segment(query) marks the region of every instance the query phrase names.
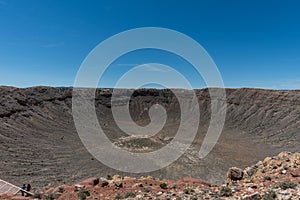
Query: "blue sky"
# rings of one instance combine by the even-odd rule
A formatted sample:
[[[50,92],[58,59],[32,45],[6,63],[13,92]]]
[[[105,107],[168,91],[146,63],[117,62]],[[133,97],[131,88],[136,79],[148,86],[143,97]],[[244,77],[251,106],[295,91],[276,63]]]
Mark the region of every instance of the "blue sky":
[[[79,68],[81,64],[90,51],[102,41],[118,33],[129,29],[143,27],[162,27],[172,29],[184,33],[198,42],[206,49],[217,65],[226,87],[249,87],[279,89],[300,89],[300,2],[296,0],[279,1],[231,0],[224,1],[218,0],[196,1],[153,0],[149,1],[131,0],[126,1],[118,0],[101,1],[31,0],[0,0],[0,85],[8,85],[20,87],[27,87],[39,85],[58,86],[72,86]],[[140,50],[121,57],[113,63],[103,78],[101,87],[112,87],[121,75],[136,65],[152,62],[166,64],[182,72],[195,88],[205,87],[204,83],[188,63],[176,56],[156,50]],[[149,70],[165,73],[165,77],[168,77],[168,71],[154,69],[145,69],[145,76]]]

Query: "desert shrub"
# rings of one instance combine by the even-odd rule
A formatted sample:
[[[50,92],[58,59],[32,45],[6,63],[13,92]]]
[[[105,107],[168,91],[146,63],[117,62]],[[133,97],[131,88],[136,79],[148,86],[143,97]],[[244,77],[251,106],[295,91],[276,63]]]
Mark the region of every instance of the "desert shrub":
[[[160,188],[165,189],[167,189],[167,183],[160,183]]]
[[[226,196],[227,197],[232,196],[232,190],[228,187],[222,187],[220,190],[220,196]]]
[[[264,200],[275,200],[276,199],[276,195],[275,191],[271,190],[269,191],[268,191],[264,194],[263,199]]]
[[[125,194],[125,198],[132,198],[136,197],[136,193],[132,192],[128,192]]]
[[[64,187],[59,187],[58,190],[59,193],[63,193],[65,191]]]
[[[80,200],[85,200],[89,195],[90,197],[90,192],[84,189],[82,189],[78,192],[78,196]]]
[[[266,181],[271,181],[272,180],[270,176],[265,176],[264,179]]]
[[[116,200],[121,199],[123,198],[121,194],[119,193],[118,193],[115,198]]]
[[[285,190],[290,188],[294,188],[298,185],[292,182],[284,182],[280,184],[279,185],[280,188]]]
[[[186,190],[185,188],[183,192],[186,194],[194,193],[196,191],[194,189],[186,188]]]

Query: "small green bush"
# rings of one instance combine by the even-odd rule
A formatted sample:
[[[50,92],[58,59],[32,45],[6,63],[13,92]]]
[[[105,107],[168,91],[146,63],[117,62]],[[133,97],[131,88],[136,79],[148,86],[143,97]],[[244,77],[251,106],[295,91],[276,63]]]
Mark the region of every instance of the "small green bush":
[[[195,192],[195,190],[194,189],[186,188],[186,190],[185,188],[183,192],[186,194],[190,194]]]
[[[232,196],[232,190],[228,187],[222,187],[220,191],[220,196],[226,196],[227,197]]]
[[[264,195],[263,200],[275,200],[277,195],[276,195],[275,191],[271,190],[269,191],[267,191]]]
[[[82,189],[78,192],[78,196],[80,200],[85,200],[89,195],[90,197],[90,192],[84,189]]]
[[[160,186],[161,189],[167,189],[168,188],[167,183],[161,183]]]
[[[279,185],[280,188],[285,190],[291,188],[293,189],[294,188],[298,185],[292,182],[284,182]]]

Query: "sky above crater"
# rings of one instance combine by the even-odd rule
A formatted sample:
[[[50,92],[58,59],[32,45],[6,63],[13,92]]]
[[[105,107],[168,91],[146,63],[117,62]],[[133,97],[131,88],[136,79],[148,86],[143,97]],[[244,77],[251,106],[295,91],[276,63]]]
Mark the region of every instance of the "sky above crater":
[[[182,33],[197,41],[208,53],[215,63],[223,79],[224,86],[233,88],[248,87],[274,89],[300,89],[300,2],[296,0],[279,1],[266,0],[262,1],[254,0],[227,0],[194,1],[152,0],[147,1],[133,0],[70,1],[62,0],[0,0],[0,85],[6,85],[20,87],[28,87],[40,85],[73,87],[78,70],[85,59],[98,44],[116,34],[131,29],[143,27],[159,27],[171,29]],[[193,88],[203,88],[207,85],[191,64],[181,57],[165,51],[154,49],[141,49],[121,56],[112,62],[100,79],[98,87],[115,87],[119,79],[125,74],[137,66],[141,66],[132,78],[119,87],[131,87],[130,80],[136,80],[140,81],[157,77],[168,81],[170,87],[184,87],[171,72],[170,68],[174,69],[184,76]],[[165,87],[154,83],[142,87]],[[106,52],[113,51],[116,46],[110,46]],[[160,63],[155,65],[151,65],[147,63]],[[101,60],[103,55],[98,55]]]

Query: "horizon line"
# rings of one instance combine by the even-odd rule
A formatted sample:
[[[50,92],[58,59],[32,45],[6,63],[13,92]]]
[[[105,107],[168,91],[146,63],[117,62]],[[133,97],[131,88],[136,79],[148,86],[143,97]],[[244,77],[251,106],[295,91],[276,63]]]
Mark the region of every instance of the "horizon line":
[[[240,87],[206,87],[187,89],[189,88],[176,88],[178,87],[171,88],[173,87],[167,88],[159,88],[151,87],[139,88],[121,87],[116,88],[112,87],[77,87],[75,88],[88,89],[108,89],[112,90],[114,89],[133,90],[149,89],[160,90],[168,90],[172,89],[179,90],[196,90],[215,89],[219,88],[230,89],[254,89],[263,90],[282,91],[300,91],[300,87],[299,89],[276,89],[272,88],[254,87],[250,87],[242,86]],[[21,87],[17,86],[5,85],[0,85],[0,89],[2,87],[8,87],[22,89],[36,88],[40,87],[57,88],[62,88],[71,89],[75,87],[73,86],[63,86],[39,85],[27,86]]]

